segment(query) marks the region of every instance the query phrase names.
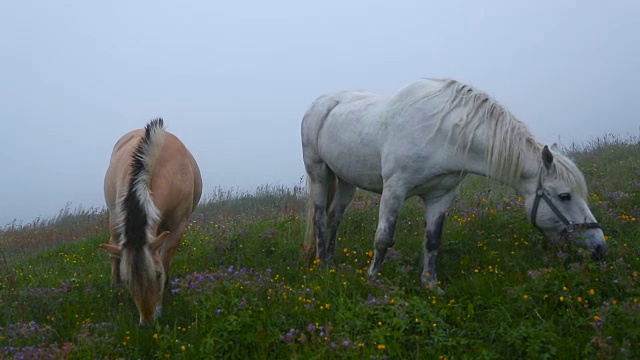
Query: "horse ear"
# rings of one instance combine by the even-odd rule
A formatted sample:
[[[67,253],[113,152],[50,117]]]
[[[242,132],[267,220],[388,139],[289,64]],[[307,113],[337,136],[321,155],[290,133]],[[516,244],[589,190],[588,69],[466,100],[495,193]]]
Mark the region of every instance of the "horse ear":
[[[156,252],[164,242],[165,238],[169,235],[170,231],[164,231],[153,240],[149,245],[152,252]]]
[[[556,144],[558,143],[553,143],[550,149],[553,151],[558,152],[560,151],[560,149],[558,145]]]
[[[100,247],[106,251],[111,255],[116,257],[119,258],[121,257],[122,249],[116,245],[110,244],[104,243],[106,244],[101,244]]]
[[[546,169],[550,171],[553,161],[553,156],[549,148],[545,145],[543,149],[542,150],[542,157],[543,163]]]

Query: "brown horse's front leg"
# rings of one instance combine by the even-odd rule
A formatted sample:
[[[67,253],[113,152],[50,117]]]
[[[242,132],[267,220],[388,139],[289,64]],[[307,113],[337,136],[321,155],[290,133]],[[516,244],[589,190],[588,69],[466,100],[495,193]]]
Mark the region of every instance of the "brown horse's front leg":
[[[120,269],[120,258],[113,256],[111,256],[111,285],[114,286],[120,283],[121,281],[119,267]]]
[[[187,226],[189,222],[187,219],[180,222],[178,226],[172,230],[170,232],[166,237],[163,244],[160,248],[160,255],[162,260],[163,270],[165,274],[165,285],[169,283],[170,279],[169,275],[170,271],[170,267],[174,256],[178,248],[182,241],[184,231]]]

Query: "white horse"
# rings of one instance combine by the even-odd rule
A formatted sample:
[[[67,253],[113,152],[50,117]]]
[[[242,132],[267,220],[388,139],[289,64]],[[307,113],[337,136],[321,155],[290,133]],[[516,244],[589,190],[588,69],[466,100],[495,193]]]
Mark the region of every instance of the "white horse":
[[[381,194],[378,224],[374,241],[375,254],[367,274],[372,278],[378,274],[388,248],[395,243],[394,234],[398,215],[405,200],[413,195],[423,199],[426,224],[421,282],[433,289],[437,288],[436,264],[445,215],[459,192],[459,185],[467,173],[487,176],[512,187],[525,199],[525,207],[532,223],[548,236],[562,236],[573,232],[596,257],[602,257],[606,251],[604,235],[587,204],[587,187],[583,176],[575,164],[555,147],[550,148],[537,141],[524,124],[490,96],[466,84],[453,80],[421,79],[404,87],[394,94],[387,96],[357,91],[342,91],[325,94],[314,101],[302,120],[301,132],[304,163],[308,177],[310,196],[305,251],[307,258],[332,262],[337,232],[345,209],[352,199],[357,187]]]

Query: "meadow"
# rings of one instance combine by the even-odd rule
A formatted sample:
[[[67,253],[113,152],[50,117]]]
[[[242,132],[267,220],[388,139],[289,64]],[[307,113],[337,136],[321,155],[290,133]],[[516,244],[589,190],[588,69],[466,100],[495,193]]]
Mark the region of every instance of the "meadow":
[[[0,233],[0,358],[33,359],[217,359],[350,359],[640,359],[640,145],[638,138],[623,140],[608,135],[587,144],[567,149],[588,179],[591,210],[602,225],[609,249],[604,261],[596,261],[575,243],[544,238],[527,220],[521,197],[483,178],[470,178],[463,183],[462,195],[447,215],[439,261],[439,276],[444,294],[433,293],[421,285],[419,277],[423,230],[422,208],[418,200],[407,201],[398,224],[396,245],[388,253],[381,275],[373,282],[366,277],[377,218],[377,196],[361,192],[348,209],[339,234],[335,266],[304,262],[302,254],[306,203],[304,187],[265,186],[248,193],[217,189],[207,196],[196,211],[172,266],[162,315],[153,327],[137,327],[138,314],[131,298],[123,288],[109,286],[110,262],[98,245],[108,240],[107,219],[104,210],[63,210],[58,217],[26,224],[9,223]]]

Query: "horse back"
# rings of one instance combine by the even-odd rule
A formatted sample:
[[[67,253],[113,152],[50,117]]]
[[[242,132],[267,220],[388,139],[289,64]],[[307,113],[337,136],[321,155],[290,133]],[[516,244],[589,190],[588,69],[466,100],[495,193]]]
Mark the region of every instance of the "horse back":
[[[202,191],[202,182],[201,175],[198,165],[191,153],[181,141],[173,134],[167,132],[163,148],[153,173],[151,185],[152,197],[156,206],[162,215],[162,221],[167,228],[171,228],[189,217],[199,202]]]

